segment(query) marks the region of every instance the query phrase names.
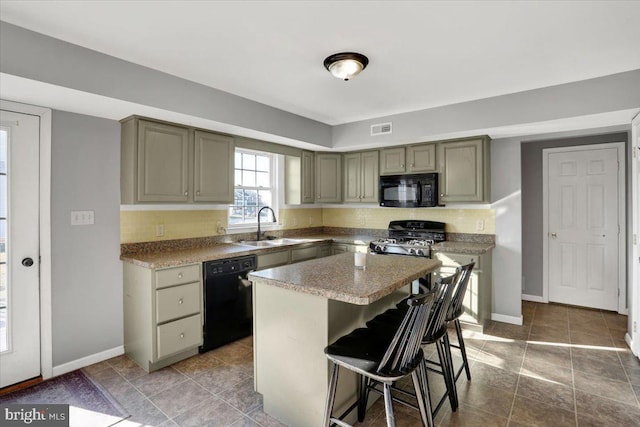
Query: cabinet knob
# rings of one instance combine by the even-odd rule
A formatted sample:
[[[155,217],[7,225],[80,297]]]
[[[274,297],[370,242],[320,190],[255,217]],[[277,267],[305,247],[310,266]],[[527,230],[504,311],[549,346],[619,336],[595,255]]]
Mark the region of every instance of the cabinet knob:
[[[401,164],[400,167],[403,168],[406,166],[403,164]]]
[[[413,163],[411,164],[410,165],[411,168],[415,167],[415,164]]]
[[[180,338],[183,339],[185,335],[183,334],[185,333],[180,333]]]
[[[181,278],[179,279],[183,278],[183,273],[178,273],[178,278]]]
[[[441,193],[440,196],[443,197],[444,197],[444,193]]]
[[[196,195],[200,195],[200,191],[198,191],[197,190]]]
[[[180,298],[178,301],[178,302],[180,305],[183,304],[184,300],[183,302],[183,298]]]
[[[188,191],[185,191],[184,194],[186,196],[188,196]]]

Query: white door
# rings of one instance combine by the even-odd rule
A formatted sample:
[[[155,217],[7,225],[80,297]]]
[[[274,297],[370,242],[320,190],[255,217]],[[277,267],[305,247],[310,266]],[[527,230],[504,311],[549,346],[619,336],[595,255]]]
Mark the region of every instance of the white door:
[[[619,256],[619,201],[620,194],[618,147],[606,148],[574,147],[568,151],[548,151],[548,204],[548,261],[549,301],[609,310],[618,311],[618,290],[620,275]]]
[[[39,290],[39,117],[1,110],[0,115],[0,388],[40,375],[40,315]]]

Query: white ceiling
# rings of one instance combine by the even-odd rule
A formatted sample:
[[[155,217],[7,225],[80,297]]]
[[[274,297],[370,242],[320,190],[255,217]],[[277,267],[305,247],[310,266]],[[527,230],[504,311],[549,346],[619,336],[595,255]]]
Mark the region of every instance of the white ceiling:
[[[612,74],[640,68],[640,24],[640,1],[468,2],[324,1],[20,1],[3,0],[0,4],[0,19],[32,30],[332,125],[517,92]],[[321,65],[325,56],[340,51],[358,51],[370,57],[369,68],[348,83],[334,78]]]

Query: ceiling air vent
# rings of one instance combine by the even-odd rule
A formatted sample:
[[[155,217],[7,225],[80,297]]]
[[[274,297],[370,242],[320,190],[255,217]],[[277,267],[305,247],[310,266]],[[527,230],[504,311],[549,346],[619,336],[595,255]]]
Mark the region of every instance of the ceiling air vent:
[[[387,122],[389,123],[384,123],[372,125],[371,128],[371,136],[375,136],[387,134],[391,134],[392,132],[392,122]]]

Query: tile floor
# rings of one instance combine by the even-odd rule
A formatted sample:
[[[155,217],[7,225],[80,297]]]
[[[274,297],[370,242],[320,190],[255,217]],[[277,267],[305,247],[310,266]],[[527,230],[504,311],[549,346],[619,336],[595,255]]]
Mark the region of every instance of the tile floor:
[[[524,326],[492,322],[482,335],[465,330],[465,340],[470,358],[472,381],[467,381],[463,374],[458,382],[459,410],[452,414],[447,401],[435,419],[438,426],[519,426],[532,425],[557,426],[640,426],[640,362],[630,352],[624,340],[627,317],[611,313],[552,304],[540,304],[523,302]],[[124,355],[88,367],[83,370],[103,385],[132,416],[116,425],[120,427],[142,426],[282,426],[263,412],[261,396],[253,391],[252,340],[248,338],[207,353],[196,356],[149,375]],[[421,425],[417,412],[395,404],[397,427]],[[379,399],[368,412],[365,421],[357,426],[385,426],[384,409]],[[433,394],[444,392],[444,384],[440,376],[430,376]]]

